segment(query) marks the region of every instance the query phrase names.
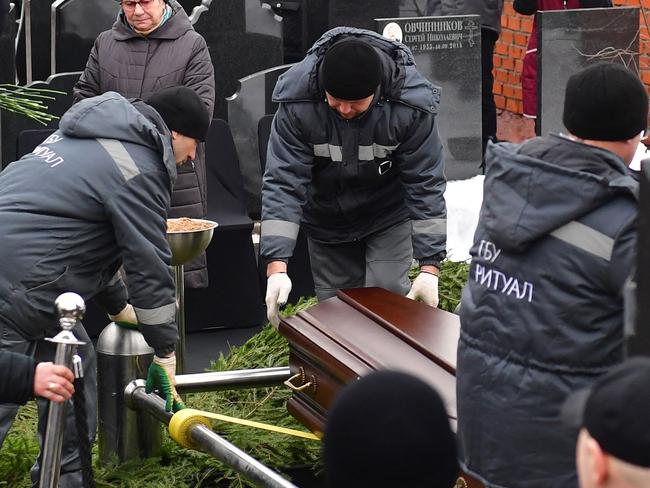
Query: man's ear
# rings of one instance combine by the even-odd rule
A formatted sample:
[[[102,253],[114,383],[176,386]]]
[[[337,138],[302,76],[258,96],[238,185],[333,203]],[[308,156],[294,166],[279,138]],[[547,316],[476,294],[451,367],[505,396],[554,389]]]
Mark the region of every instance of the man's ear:
[[[173,130],[171,130],[172,140],[175,140],[177,137],[179,133],[177,131]]]
[[[596,440],[589,436],[585,441],[585,447],[587,454],[590,474],[595,482],[597,486],[604,485],[610,475],[610,462],[609,455],[603,451],[601,447]]]

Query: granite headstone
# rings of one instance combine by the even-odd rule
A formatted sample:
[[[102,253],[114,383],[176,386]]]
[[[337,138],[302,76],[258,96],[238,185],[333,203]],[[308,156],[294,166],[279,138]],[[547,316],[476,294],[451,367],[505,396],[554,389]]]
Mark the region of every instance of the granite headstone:
[[[538,13],[538,111],[540,135],[565,131],[562,121],[564,98],[564,88],[570,76],[590,64],[602,61],[618,62],[638,72],[639,63],[639,8],[584,9],[553,11],[542,11]]]
[[[31,20],[28,25],[31,29],[31,80],[44,80],[48,78],[50,74],[51,32],[51,6],[54,0],[23,0],[23,9],[29,7],[29,16]],[[27,65],[26,61],[27,57],[28,45],[26,37],[27,30],[27,25],[24,25],[19,34],[17,50],[17,63],[18,77],[20,84],[24,84],[28,82]]]
[[[650,356],[650,329],[648,325],[648,317],[650,317],[650,256],[645,250],[650,244],[650,160],[641,162],[640,181],[640,194],[638,227],[639,231],[637,249],[636,266],[636,293],[635,313],[629,315],[625,318],[632,323],[626,324],[627,354],[632,355],[643,355]]]
[[[481,48],[479,15],[455,16],[377,19],[378,32],[402,42],[412,50],[419,72],[441,89],[441,100],[436,123],[445,152],[445,173],[449,180],[469,178],[479,173],[482,157],[481,88]]]
[[[238,80],[259,71],[283,64],[282,33],[281,24],[271,10],[262,7],[260,0],[221,0],[217,1],[203,0],[203,4],[195,10],[191,17],[195,30],[203,35],[207,43],[215,69],[216,96],[214,118],[228,119],[226,99],[238,89]]]
[[[239,80],[239,87],[235,94],[228,98],[228,118],[239,159],[244,185],[245,202],[249,215],[259,218],[261,210],[261,197],[262,175],[261,164],[259,155],[258,124],[263,115],[276,113],[277,105],[271,101],[273,90],[279,76],[287,70],[291,65],[283,65],[258,72]]]
[[[113,24],[120,9],[119,3],[114,1],[98,0],[57,0],[53,5],[51,29],[54,33],[51,54],[51,73],[79,71],[84,69],[89,55],[95,40],[102,31],[110,29]]]
[[[6,19],[6,25],[2,26],[0,38],[0,84],[15,83],[15,40],[17,28],[16,19],[16,8],[12,3]]]

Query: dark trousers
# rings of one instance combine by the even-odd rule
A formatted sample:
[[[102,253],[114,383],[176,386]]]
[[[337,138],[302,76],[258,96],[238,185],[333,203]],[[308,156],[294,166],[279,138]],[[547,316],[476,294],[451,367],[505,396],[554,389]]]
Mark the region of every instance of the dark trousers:
[[[494,48],[499,36],[497,32],[491,29],[481,28],[482,65],[482,147],[484,155],[488,140],[496,140],[497,126],[497,113],[493,90],[494,79],[493,70],[493,64]]]
[[[408,274],[413,258],[412,241],[411,243],[412,226],[409,220],[374,233],[358,241],[332,244],[319,242],[308,239],[311,268],[317,297],[320,301],[335,296],[338,289],[366,287],[381,287],[403,295],[407,294],[411,285]]]

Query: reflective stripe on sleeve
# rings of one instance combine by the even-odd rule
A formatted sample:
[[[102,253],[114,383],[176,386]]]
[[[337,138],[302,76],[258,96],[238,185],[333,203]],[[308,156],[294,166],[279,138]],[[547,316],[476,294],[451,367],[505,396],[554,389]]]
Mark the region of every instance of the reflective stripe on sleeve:
[[[98,138],[97,140],[111,157],[127,181],[140,174],[140,172],[134,161],[122,143],[119,140]]]
[[[300,227],[300,226],[292,222],[280,220],[264,220],[261,224],[261,237],[275,236],[288,238],[296,241]]]
[[[138,321],[138,323],[145,325],[154,325],[167,323],[175,319],[174,318],[176,313],[176,304],[174,301],[173,303],[152,309],[146,309],[134,307]]]
[[[584,251],[604,259],[610,262],[614,244],[614,239],[586,225],[576,221],[572,221],[556,229],[549,234],[552,236]]]
[[[412,220],[413,233],[418,234],[446,234],[446,219],[429,219],[425,220]]]

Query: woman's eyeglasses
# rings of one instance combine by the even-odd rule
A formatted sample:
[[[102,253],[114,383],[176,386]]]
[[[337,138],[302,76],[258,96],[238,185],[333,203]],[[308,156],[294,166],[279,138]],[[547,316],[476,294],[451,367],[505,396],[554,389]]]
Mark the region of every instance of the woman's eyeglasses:
[[[140,5],[143,9],[146,9],[155,3],[156,0],[137,0],[139,1],[131,0],[124,0],[120,2],[122,3],[121,4],[125,9],[132,10],[136,8],[136,5]]]

